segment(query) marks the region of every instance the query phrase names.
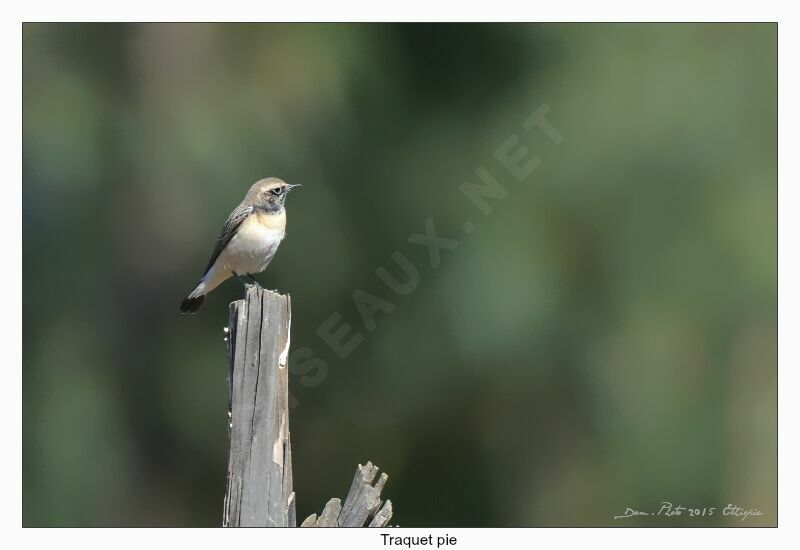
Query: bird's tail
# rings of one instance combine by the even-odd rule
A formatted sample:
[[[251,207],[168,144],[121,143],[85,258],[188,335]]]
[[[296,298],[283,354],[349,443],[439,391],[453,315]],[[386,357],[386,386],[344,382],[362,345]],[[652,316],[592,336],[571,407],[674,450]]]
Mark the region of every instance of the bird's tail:
[[[193,314],[197,312],[203,304],[205,297],[205,286],[202,280],[189,294],[181,303],[180,308],[181,313],[186,314]]]

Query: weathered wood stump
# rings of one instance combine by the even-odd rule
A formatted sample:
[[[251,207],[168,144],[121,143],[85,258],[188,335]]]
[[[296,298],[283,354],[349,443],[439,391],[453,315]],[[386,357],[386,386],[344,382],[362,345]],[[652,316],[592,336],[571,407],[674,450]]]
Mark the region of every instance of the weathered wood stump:
[[[291,318],[290,297],[255,287],[248,287],[245,299],[231,303],[228,342],[230,365],[229,387],[230,407],[230,448],[227,491],[224,503],[223,526],[297,526],[293,488],[288,409],[288,356]]]
[[[230,447],[226,494],[224,502],[223,526],[293,527],[297,525],[295,496],[293,492],[288,391],[288,358],[290,341],[291,301],[289,296],[252,286],[247,288],[245,299],[230,303],[229,325],[226,329],[229,359],[229,413]],[[375,481],[379,469],[369,462],[364,466],[359,465],[349,493],[343,506],[339,499],[331,499],[320,516],[312,515],[303,522],[303,526],[386,526],[392,514],[392,505],[389,500],[381,502],[380,493],[389,476],[384,473]]]

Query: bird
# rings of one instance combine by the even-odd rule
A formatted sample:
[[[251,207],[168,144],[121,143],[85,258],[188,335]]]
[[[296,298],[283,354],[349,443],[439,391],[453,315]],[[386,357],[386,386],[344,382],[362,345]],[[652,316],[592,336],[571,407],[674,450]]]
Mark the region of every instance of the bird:
[[[278,178],[269,177],[258,181],[251,186],[241,203],[231,212],[221,230],[206,268],[198,283],[180,304],[180,311],[184,314],[194,314],[200,309],[208,293],[232,276],[239,278],[244,284],[260,286],[252,275],[263,272],[270,263],[285,236],[286,218],[285,200],[289,192],[301,186],[300,184],[291,185]]]

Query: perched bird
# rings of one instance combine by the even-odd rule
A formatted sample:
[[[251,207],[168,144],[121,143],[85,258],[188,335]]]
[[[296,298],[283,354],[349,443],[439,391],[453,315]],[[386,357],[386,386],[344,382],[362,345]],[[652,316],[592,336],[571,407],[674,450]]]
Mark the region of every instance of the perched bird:
[[[290,185],[277,178],[265,178],[252,185],[244,199],[231,213],[223,226],[202,278],[181,304],[180,309],[181,313],[195,313],[200,309],[207,294],[231,276],[235,276],[246,283],[258,284],[251,275],[264,271],[272,259],[285,235],[286,220],[285,201],[288,193],[301,185]]]

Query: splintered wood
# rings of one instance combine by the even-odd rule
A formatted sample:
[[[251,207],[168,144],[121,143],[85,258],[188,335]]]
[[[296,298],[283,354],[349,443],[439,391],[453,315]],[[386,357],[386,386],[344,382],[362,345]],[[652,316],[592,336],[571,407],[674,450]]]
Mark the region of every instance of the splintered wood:
[[[390,500],[381,501],[380,494],[388,478],[386,473],[381,474],[376,483],[372,485],[380,469],[369,462],[365,466],[359,465],[356,471],[352,485],[343,506],[340,499],[334,498],[328,501],[320,515],[313,514],[304,520],[301,527],[382,527],[387,525],[392,516],[392,504]]]

